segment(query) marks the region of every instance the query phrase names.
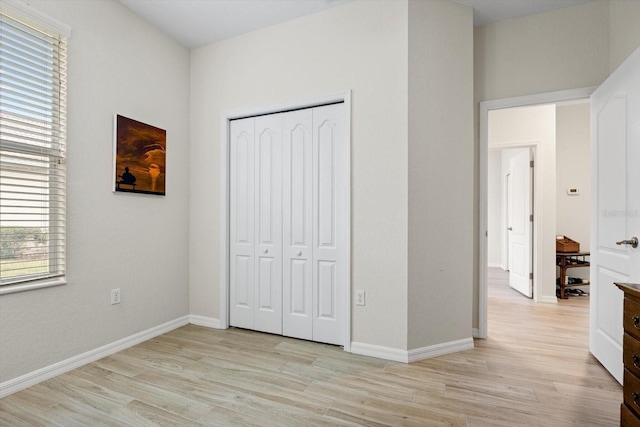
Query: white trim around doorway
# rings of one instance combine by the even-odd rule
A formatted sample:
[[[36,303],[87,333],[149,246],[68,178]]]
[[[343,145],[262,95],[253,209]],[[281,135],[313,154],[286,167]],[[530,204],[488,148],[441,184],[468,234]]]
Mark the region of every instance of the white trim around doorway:
[[[488,207],[487,197],[488,193],[488,120],[489,111],[508,108],[557,103],[567,101],[589,98],[597,87],[591,87],[538,94],[480,102],[479,133],[479,221],[478,234],[479,248],[478,252],[479,272],[478,301],[478,328],[473,330],[475,338],[487,338],[488,334],[487,327],[487,281],[488,269],[488,215],[487,211]],[[539,269],[543,267],[534,262],[534,293],[536,288],[535,281],[536,277],[541,277]],[[553,301],[537,300],[541,302],[556,303],[555,298]],[[534,194],[538,189],[534,183]]]
[[[345,205],[344,220],[346,224],[346,258],[344,299],[345,303],[344,342],[343,348],[346,352],[351,352],[351,178],[351,90],[331,94],[315,96],[261,107],[245,108],[234,111],[222,112],[220,120],[220,167],[221,171],[220,206],[221,225],[220,246],[220,305],[219,328],[224,329],[229,328],[229,195],[229,124],[230,120],[253,116],[269,114],[314,107],[341,102],[345,104],[347,135],[346,165],[347,169],[346,174],[349,179],[345,182],[347,199]]]

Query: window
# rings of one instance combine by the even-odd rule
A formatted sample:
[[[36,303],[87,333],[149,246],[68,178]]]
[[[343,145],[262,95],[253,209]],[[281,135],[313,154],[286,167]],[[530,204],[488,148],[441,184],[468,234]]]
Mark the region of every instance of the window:
[[[65,214],[66,180],[65,153],[66,131],[66,35],[46,29],[40,21],[22,17],[3,3],[0,9],[0,279],[0,293],[44,286],[60,282],[65,273]]]

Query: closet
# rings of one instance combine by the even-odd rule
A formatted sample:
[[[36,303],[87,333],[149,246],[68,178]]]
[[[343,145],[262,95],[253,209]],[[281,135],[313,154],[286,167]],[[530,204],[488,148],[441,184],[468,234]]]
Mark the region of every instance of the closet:
[[[232,326],[339,345],[344,344],[346,267],[346,193],[349,189],[346,163],[348,159],[344,103],[232,120],[229,127],[230,229],[230,266],[229,319]]]

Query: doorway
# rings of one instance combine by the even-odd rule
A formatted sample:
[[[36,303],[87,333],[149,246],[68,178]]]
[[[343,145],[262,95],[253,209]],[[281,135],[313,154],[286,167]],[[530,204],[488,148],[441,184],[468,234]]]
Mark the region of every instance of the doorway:
[[[549,150],[538,141],[515,141],[523,145],[537,145],[534,163],[542,166],[535,175],[534,184],[534,215],[533,288],[535,302],[557,303],[555,292],[556,270],[547,266],[555,266],[555,238],[556,232],[555,209],[556,204],[555,167],[555,159],[549,161]],[[487,295],[489,223],[488,210],[488,167],[490,114],[512,108],[548,105],[589,98],[594,88],[579,89],[484,102],[480,103],[480,173],[479,192],[480,196],[479,229],[479,278],[478,303],[479,323],[474,335],[479,338],[486,338],[488,334],[487,327]]]

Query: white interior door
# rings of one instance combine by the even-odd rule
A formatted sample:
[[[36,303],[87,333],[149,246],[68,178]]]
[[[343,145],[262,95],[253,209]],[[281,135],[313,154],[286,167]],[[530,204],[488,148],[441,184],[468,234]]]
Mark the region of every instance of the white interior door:
[[[281,115],[269,115],[260,117],[235,120],[230,123],[230,237],[230,325],[272,333],[282,333],[282,232],[281,193],[282,189],[281,170]]]
[[[623,373],[622,349],[623,333],[622,315],[623,307],[623,293],[614,286],[614,282],[640,282],[640,248],[634,248],[629,245],[617,245],[616,242],[640,236],[640,49],[638,49],[595,91],[591,98],[592,182],[593,195],[592,202],[590,313],[590,351],[616,379],[622,383]]]
[[[506,227],[505,238],[503,246],[503,257],[504,261],[503,264],[508,272],[511,270],[510,245],[510,232],[512,228],[511,223],[511,214],[512,210],[511,199],[513,190],[510,172],[505,175],[505,187],[507,190],[504,194],[504,207],[505,205],[504,214],[505,212],[504,218],[506,218]]]
[[[509,236],[509,260],[510,264],[509,281],[511,287],[528,297],[532,298],[532,280],[531,276],[532,258],[532,223],[531,219],[532,207],[532,193],[531,189],[532,181],[532,173],[530,163],[531,158],[530,149],[525,149],[520,151],[510,159],[510,186],[511,192],[508,196],[510,207]]]
[[[345,136],[344,103],[313,108],[313,244],[314,248],[313,255],[313,340],[340,345],[344,342],[344,293],[346,265],[346,245],[342,237],[346,235],[346,225],[342,214],[346,208],[345,204],[347,187],[343,184],[347,182],[346,169]]]
[[[255,252],[254,230],[255,224],[255,174],[254,132],[255,118],[230,121],[230,139],[229,143],[230,155],[229,171],[230,175],[230,225],[229,272],[230,276],[229,315],[230,325],[245,328],[253,329],[255,322],[254,296]]]
[[[312,223],[313,219],[312,204],[313,183],[312,132],[312,109],[307,109],[286,113],[283,118],[283,256],[284,263],[283,276],[283,335],[305,339],[313,340],[313,309],[312,305],[313,273],[313,236]]]
[[[278,334],[282,334],[282,152],[281,147],[282,117],[281,113],[256,117],[255,122],[255,212],[256,260],[255,265],[255,321],[253,329],[260,331]]]
[[[345,344],[346,309],[348,222],[348,147],[344,103],[230,121],[230,263],[230,325],[293,337],[335,344]]]

